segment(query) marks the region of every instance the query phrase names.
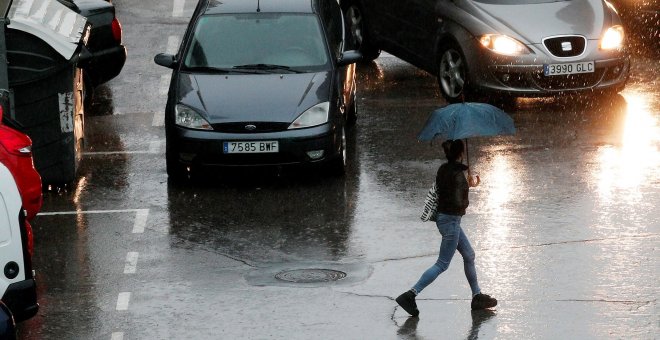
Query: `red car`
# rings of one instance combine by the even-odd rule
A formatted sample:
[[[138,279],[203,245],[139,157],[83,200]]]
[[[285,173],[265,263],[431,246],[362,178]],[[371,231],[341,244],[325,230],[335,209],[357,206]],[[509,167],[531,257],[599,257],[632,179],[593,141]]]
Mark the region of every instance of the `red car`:
[[[23,207],[27,212],[27,220],[30,221],[34,218],[40,209],[42,204],[42,185],[41,178],[34,166],[31,149],[33,144],[28,136],[13,129],[0,122],[0,161],[10,170],[16,181],[22,198]],[[0,121],[2,121],[3,115],[3,110],[0,105]]]
[[[39,307],[36,296],[36,287],[32,267],[32,258],[34,246],[32,228],[28,222],[35,216],[41,207],[42,201],[41,180],[33,165],[31,150],[31,140],[25,135],[4,124],[0,123],[0,262],[4,267],[4,276],[0,278],[0,301],[8,307],[17,323],[32,317],[37,313]],[[0,104],[0,122],[5,122],[12,122],[8,119],[2,119],[3,108]]]

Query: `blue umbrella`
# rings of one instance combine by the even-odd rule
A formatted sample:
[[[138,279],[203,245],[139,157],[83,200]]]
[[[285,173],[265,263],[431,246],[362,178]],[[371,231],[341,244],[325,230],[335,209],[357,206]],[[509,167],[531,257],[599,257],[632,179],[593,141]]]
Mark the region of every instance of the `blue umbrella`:
[[[500,109],[489,104],[481,103],[458,103],[445,106],[432,112],[422,130],[418,135],[418,141],[431,141],[437,137],[444,139],[466,139],[466,156],[468,167],[469,167],[469,149],[467,146],[467,138],[474,137],[481,137],[515,133],[515,129],[513,120],[510,116]],[[468,175],[472,178],[471,168],[468,168]]]
[[[515,129],[513,120],[510,116],[500,109],[489,104],[481,103],[458,103],[451,104],[436,110],[431,113],[424,127],[417,137],[419,141],[431,141],[437,137],[443,139],[460,139],[507,134],[515,134]]]

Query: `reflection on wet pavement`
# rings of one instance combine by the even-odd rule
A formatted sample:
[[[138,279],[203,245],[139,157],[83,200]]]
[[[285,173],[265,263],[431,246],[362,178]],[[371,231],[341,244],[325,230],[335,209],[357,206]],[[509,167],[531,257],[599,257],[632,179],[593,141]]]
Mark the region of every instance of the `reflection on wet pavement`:
[[[471,163],[482,179],[482,185],[471,192],[471,204],[463,224],[476,249],[479,275],[484,287],[504,301],[502,308],[507,309],[521,299],[535,299],[519,317],[539,311],[551,301],[582,301],[600,312],[583,314],[568,307],[585,322],[602,325],[604,329],[590,333],[589,337],[637,334],[644,338],[641,324],[650,321],[657,293],[658,270],[652,264],[657,256],[660,221],[656,206],[660,200],[660,143],[658,94],[653,86],[633,83],[620,95],[593,98],[571,97],[556,99],[518,99],[516,108],[510,111],[520,132],[513,137],[479,138],[470,141]],[[396,88],[407,98],[395,103],[370,95],[365,102],[371,113],[360,122],[364,128],[358,142],[362,161],[361,186],[351,241],[353,251],[373,261],[387,263],[396,259],[407,262],[420,258],[417,266],[401,266],[405,273],[394,271],[393,275],[404,276],[396,282],[396,287],[407,287],[436,256],[439,235],[430,226],[416,220],[424,196],[442,159],[437,146],[415,144],[414,136],[431,110],[444,104],[432,90],[423,85],[413,94],[404,89],[413,78],[405,78],[399,64],[388,68],[390,59],[380,58],[371,69],[379,72],[363,76],[377,97],[382,88]],[[431,294],[438,297],[463,296],[466,284],[459,269]],[[637,326],[611,321],[630,309]],[[515,327],[510,334],[528,334],[529,328]],[[433,79],[423,75],[414,77],[432,85]],[[558,334],[573,337],[577,334],[558,330]],[[608,319],[617,326],[608,325],[598,318]],[[605,312],[611,304],[621,306]],[[394,134],[390,126],[398,126]],[[416,96],[428,98],[416,101]]]
[[[72,189],[46,195],[45,211],[80,211],[139,208],[150,211],[144,237],[132,238],[129,230],[136,221],[135,213],[39,217],[35,229],[38,245],[35,261],[40,271],[42,313],[28,324],[34,331],[23,338],[93,338],[111,333],[117,325],[130,325],[130,338],[184,338],[191,329],[201,338],[217,335],[219,325],[229,325],[222,336],[264,338],[327,333],[341,338],[437,338],[440,333],[450,339],[503,338],[650,338],[657,333],[658,258],[660,183],[660,103],[653,75],[634,73],[628,88],[619,95],[595,98],[575,97],[518,100],[510,112],[519,130],[515,136],[470,139],[470,163],[483,182],[471,191],[470,206],[462,223],[477,253],[477,268],[482,289],[500,300],[497,312],[469,313],[469,291],[459,259],[419,298],[420,318],[405,318],[391,300],[435,260],[440,238],[434,225],[419,221],[423,199],[443,159],[438,143],[418,143],[415,137],[431,111],[443,104],[434,78],[386,54],[374,63],[359,66],[360,119],[350,138],[349,169],[346,178],[331,178],[294,171],[241,171],[202,179],[185,187],[168,184],[162,147],[150,147],[145,141],[162,141],[164,133],[142,109],[122,117],[100,114],[87,122],[90,132],[80,179]],[[273,275],[287,269],[340,269],[349,279],[333,286],[323,284],[301,287],[276,282]],[[108,305],[126,286],[134,290],[135,301],[129,315],[118,315]],[[127,249],[142,246],[137,274],[128,279],[120,275]],[[69,320],[80,332],[70,335],[58,327]],[[239,306],[227,313],[226,305]]]

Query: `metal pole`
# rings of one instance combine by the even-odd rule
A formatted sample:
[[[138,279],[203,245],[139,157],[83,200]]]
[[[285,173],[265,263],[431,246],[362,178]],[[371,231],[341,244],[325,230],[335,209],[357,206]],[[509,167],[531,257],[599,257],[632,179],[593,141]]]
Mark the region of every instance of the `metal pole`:
[[[471,169],[469,167],[469,153],[468,140],[466,137],[465,141],[466,159],[468,168],[468,172],[471,176]]]
[[[3,114],[3,121],[7,121],[12,116],[10,98],[11,98],[10,94],[8,74],[8,66],[6,41],[5,29],[9,22],[7,15],[13,0],[0,0],[0,105],[2,106]]]
[[[9,85],[7,65],[7,49],[5,40],[6,38],[5,33],[5,29],[9,22],[7,15],[12,2],[12,0],[0,0],[0,90],[9,91]]]

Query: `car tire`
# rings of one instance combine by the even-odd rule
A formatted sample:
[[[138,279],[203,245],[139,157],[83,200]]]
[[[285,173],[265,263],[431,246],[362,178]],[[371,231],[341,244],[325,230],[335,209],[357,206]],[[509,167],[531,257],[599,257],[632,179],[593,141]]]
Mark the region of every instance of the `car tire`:
[[[88,75],[85,72],[83,75],[83,102],[86,112],[90,110],[94,100],[95,90],[91,80]]]
[[[352,100],[350,105],[347,109],[346,116],[346,122],[349,127],[355,126],[358,116],[358,107],[356,98],[353,95]]]
[[[470,95],[468,77],[468,69],[466,60],[462,52],[459,47],[452,43],[443,46],[440,50],[438,69],[437,76],[440,90],[444,98],[451,103],[455,103],[467,100]]]
[[[363,12],[360,6],[355,3],[350,3],[345,10],[346,21],[349,26],[349,30],[352,40],[352,45],[356,50],[360,51],[363,57],[363,61],[369,62],[375,60],[380,55],[381,51],[369,41],[369,39],[364,20]]]
[[[339,156],[331,160],[329,166],[329,171],[330,175],[340,177],[345,175],[347,164],[347,141],[345,125],[341,125],[341,134],[340,149]]]
[[[188,178],[188,171],[186,167],[179,162],[177,157],[175,151],[168,147],[166,147],[166,168],[168,176],[168,180],[173,183],[178,184],[185,182]]]

